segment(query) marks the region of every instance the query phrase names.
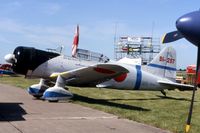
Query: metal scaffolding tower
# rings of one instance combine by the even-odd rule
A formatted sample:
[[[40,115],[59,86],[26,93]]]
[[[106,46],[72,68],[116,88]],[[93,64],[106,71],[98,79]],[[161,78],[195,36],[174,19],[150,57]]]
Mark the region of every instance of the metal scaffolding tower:
[[[136,58],[140,58],[142,59],[142,63],[143,65],[147,64],[152,60],[155,55],[155,54],[160,52],[160,40],[159,38],[145,37],[126,36],[121,36],[123,37],[119,37],[119,39],[115,42],[114,51],[115,60],[118,60],[124,58],[122,57]]]

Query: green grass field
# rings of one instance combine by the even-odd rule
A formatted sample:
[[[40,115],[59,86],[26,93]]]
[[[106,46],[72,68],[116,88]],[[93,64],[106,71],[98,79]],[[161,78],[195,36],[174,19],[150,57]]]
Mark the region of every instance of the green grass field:
[[[147,91],[147,92],[120,90],[108,89],[86,88],[69,87],[71,92],[74,93],[74,97],[71,102],[83,105],[89,107],[104,111],[118,116],[121,118],[125,118],[139,122],[144,123],[164,129],[169,130],[176,133],[183,133],[187,117],[192,92],[167,91],[167,97],[165,97],[159,92],[151,92]],[[21,88],[25,88],[29,87],[32,83],[36,83],[40,80],[25,79],[22,77],[10,77],[4,76],[6,77],[0,77],[0,83],[10,84]],[[200,130],[200,122],[199,124],[200,118],[200,91],[197,91],[194,105],[194,109],[192,121],[191,133],[198,133]]]

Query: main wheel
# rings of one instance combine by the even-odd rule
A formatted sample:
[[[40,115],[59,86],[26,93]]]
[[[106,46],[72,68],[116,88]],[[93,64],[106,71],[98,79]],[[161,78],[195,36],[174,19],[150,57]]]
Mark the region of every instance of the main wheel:
[[[48,102],[54,102],[55,103],[59,101],[60,100],[48,100]]]

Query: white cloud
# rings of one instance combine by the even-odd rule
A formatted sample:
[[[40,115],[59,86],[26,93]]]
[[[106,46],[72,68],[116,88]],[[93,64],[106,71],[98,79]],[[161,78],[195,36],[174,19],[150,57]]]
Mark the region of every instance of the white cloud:
[[[0,19],[0,42],[4,42],[4,43],[16,45],[17,41],[18,42],[24,43],[20,45],[22,45],[27,44],[25,45],[32,44],[39,45],[45,47],[47,47],[60,44],[69,45],[71,45],[72,39],[73,34],[71,26],[53,26],[34,25],[30,25],[22,24],[19,22],[15,21],[11,19]],[[70,44],[68,44],[69,42],[70,40]]]
[[[70,47],[73,40],[74,33],[76,25],[51,26],[41,25],[37,25],[23,24],[20,22],[16,21],[12,19],[6,19],[8,18],[4,19],[0,19],[0,34],[2,34],[6,33],[8,37],[4,36],[5,37],[10,39],[6,41],[8,42],[16,44],[16,42],[23,42],[26,44],[37,44],[47,46],[51,46],[60,43]],[[94,45],[94,41],[99,43],[103,43],[107,42],[109,43],[113,41],[115,28],[115,22],[113,21],[102,21],[100,22],[94,22],[87,25],[80,25],[80,42],[84,42],[88,45]],[[118,35],[127,34],[131,33],[131,31],[125,23],[118,23],[118,27],[117,32]],[[85,44],[82,45],[85,46]]]
[[[18,1],[14,1],[8,4],[13,7],[13,6],[16,7],[21,7],[23,5]]]
[[[173,0],[143,0],[144,2],[148,2],[146,1],[153,3],[151,2],[155,3],[159,3],[164,4],[168,2],[173,2]],[[140,1],[142,0],[138,0]]]
[[[12,42],[10,41],[5,37],[1,35],[0,36],[0,44],[3,44],[1,45],[6,44],[8,44]]]
[[[44,6],[44,13],[48,15],[53,15],[57,13],[62,9],[61,5],[60,5],[56,3],[46,3]]]
[[[11,19],[0,19],[0,31],[3,32],[1,31],[5,32],[20,33],[24,32],[23,31],[23,27],[20,25],[15,21]]]
[[[85,39],[92,40],[90,39],[95,39],[99,41],[107,39],[112,40],[114,38],[115,32],[115,27],[116,23],[113,21],[101,21],[99,22],[93,22],[92,24],[85,26],[87,25],[80,25],[80,32],[81,32],[80,36],[82,37],[82,35]],[[121,35],[126,33],[126,34],[131,32],[127,25],[124,23],[117,23],[117,35]]]
[[[9,12],[13,12],[21,8],[22,7],[22,3],[18,1],[9,1],[7,2],[1,2],[0,6],[1,10],[1,11],[6,12],[4,11]]]
[[[74,33],[76,25],[70,25],[54,26],[38,25],[24,24],[18,21],[10,19],[0,19],[0,35],[3,35],[2,39],[0,36],[0,42],[5,42],[5,44],[9,44],[10,49],[14,48],[18,45],[30,46],[39,48],[40,49],[50,48],[54,48],[60,45],[64,45],[67,49],[71,48],[71,45],[73,41]],[[80,48],[83,48],[93,50],[99,52],[101,52],[107,55],[111,51],[113,50],[113,45],[114,31],[115,23],[111,21],[104,21],[100,22],[95,22],[85,25],[80,25]],[[126,33],[130,33],[131,31],[125,23],[118,23],[118,33],[122,33],[120,34]],[[103,47],[98,47],[101,45]],[[105,51],[105,47],[107,48]]]

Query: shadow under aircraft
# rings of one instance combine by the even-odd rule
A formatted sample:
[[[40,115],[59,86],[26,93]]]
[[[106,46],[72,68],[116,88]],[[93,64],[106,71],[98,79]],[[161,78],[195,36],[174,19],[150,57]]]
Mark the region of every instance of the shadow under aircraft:
[[[0,103],[0,121],[24,121],[25,119],[24,120],[23,115],[24,115],[28,113],[19,105],[23,105],[23,103],[16,103],[18,102],[9,103],[5,102],[7,103]]]
[[[74,101],[79,101],[88,103],[93,104],[97,104],[101,105],[114,107],[119,108],[130,110],[143,111],[150,111],[152,110],[148,109],[141,107],[130,105],[125,104],[123,103],[124,104],[112,102],[111,103],[109,99],[97,99],[84,96],[76,94],[73,95],[75,96],[71,99]]]

